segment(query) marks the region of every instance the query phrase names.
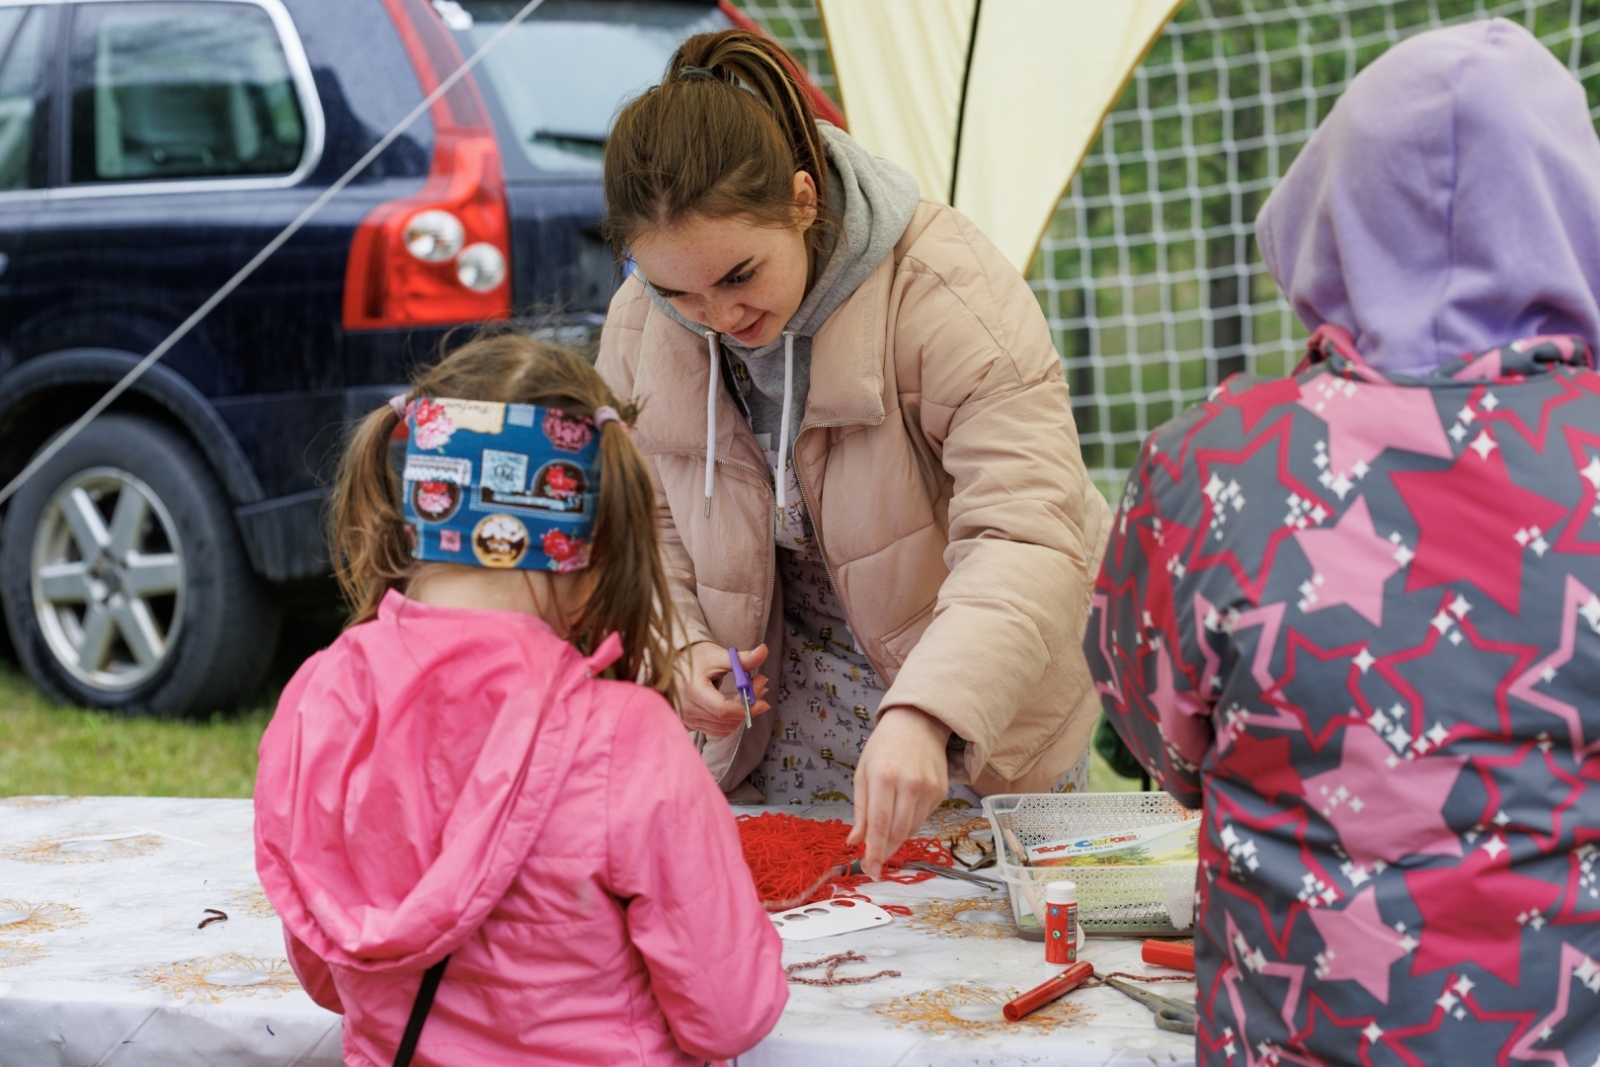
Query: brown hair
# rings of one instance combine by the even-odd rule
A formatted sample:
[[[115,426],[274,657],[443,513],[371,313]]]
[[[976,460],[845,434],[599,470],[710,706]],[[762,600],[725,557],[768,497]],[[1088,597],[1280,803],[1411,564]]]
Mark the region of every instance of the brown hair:
[[[814,109],[793,58],[780,45],[759,33],[733,29],[688,38],[671,58],[664,80],[624,106],[607,140],[604,157],[604,190],[608,208],[605,227],[620,256],[629,240],[645,229],[675,224],[695,214],[713,218],[745,216],[762,223],[786,226],[798,223],[793,181],[797,171],[809,173],[817,189],[817,218],[804,234],[812,275],[817,271],[823,239],[833,225],[827,202],[827,163]]]
[[[659,555],[653,484],[643,458],[624,426],[609,421],[600,430],[600,485],[590,564],[596,583],[571,632],[575,645],[591,652],[609,633],[617,632],[625,649],[618,676],[643,683],[671,697],[675,657],[671,643],[674,621],[665,570]],[[373,619],[386,592],[405,588],[416,567],[402,512],[401,486],[390,458],[390,444],[402,420],[392,406],[387,405],[368,414],[357,426],[341,461],[331,499],[333,562],[336,577],[351,607],[350,626]],[[416,372],[406,400],[423,396],[527,404],[557,408],[576,419],[590,419],[598,407],[612,406],[630,426],[637,417],[637,407],[620,403],[593,367],[572,352],[505,328],[487,330],[437,363]]]

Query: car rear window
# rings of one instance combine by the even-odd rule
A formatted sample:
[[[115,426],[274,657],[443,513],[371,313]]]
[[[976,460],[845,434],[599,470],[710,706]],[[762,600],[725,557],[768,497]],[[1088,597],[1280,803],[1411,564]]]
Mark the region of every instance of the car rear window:
[[[75,4],[73,25],[71,181],[76,182],[148,181],[157,179],[292,174],[302,159],[306,138],[304,118],[276,28],[266,10],[248,3],[143,2]]]
[[[42,53],[45,20],[44,13],[26,8],[0,8],[0,190],[15,190],[29,187],[33,169],[30,164],[36,109],[36,84]]]
[[[687,36],[728,28],[731,24],[713,3],[622,0],[548,0],[484,59],[483,66],[524,153],[534,166],[544,171],[600,173],[604,141],[620,104],[659,80],[673,52]],[[520,0],[439,0],[434,4],[456,35],[462,51],[470,55],[524,6]]]

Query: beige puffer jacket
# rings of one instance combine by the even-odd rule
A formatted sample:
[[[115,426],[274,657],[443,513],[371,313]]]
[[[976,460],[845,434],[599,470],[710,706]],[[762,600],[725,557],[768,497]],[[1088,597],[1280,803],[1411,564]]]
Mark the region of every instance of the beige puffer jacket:
[[[1014,268],[964,216],[924,200],[891,255],[832,315],[813,338],[809,395],[795,440],[796,467],[817,538],[854,637],[889,688],[879,709],[910,705],[939,719],[967,743],[951,773],[985,792],[1045,789],[1083,755],[1100,708],[1080,649],[1092,585],[1109,532],[1111,510],[1085,474],[1062,368],[1036,298]],[[781,635],[773,540],[774,498],[762,451],[726,389],[718,392],[715,488],[708,518],[703,494],[709,361],[706,342],[658,309],[636,277],[616,294],[602,335],[598,368],[618,396],[643,406],[633,436],[655,471],[664,550],[685,640],[748,648]],[[758,763],[773,729],[770,711],[753,728],[704,749],[708,764],[730,790]]]

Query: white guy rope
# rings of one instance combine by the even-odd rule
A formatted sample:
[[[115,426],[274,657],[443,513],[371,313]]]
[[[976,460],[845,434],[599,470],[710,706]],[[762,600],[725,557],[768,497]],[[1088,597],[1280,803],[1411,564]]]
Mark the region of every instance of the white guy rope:
[[[530,0],[517,14],[509,20],[457,69],[448,76],[419,104],[291,222],[80,417],[33,458],[0,492],[0,505],[4,504],[26,481],[114,402],[305,225],[317,213],[466,75],[517,26],[542,4],[544,0]]]

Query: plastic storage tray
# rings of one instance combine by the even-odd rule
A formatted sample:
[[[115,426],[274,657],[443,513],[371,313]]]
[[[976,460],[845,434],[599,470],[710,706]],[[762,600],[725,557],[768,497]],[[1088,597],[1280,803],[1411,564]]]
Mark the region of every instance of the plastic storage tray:
[[[1103,936],[1170,936],[1181,932],[1172,922],[1167,901],[1176,896],[1192,901],[1197,865],[1194,861],[1170,864],[1030,867],[1017,856],[1013,840],[1025,848],[1047,841],[1183,821],[1199,817],[1163,793],[1116,793],[1112,794],[1002,794],[984,798],[982,807],[994,830],[997,870],[1008,886],[1015,921],[1024,937],[1042,937],[1042,928],[1028,900],[1027,888],[1042,902],[1044,885],[1060,878],[1078,883],[1079,920],[1089,934]]]

